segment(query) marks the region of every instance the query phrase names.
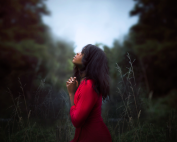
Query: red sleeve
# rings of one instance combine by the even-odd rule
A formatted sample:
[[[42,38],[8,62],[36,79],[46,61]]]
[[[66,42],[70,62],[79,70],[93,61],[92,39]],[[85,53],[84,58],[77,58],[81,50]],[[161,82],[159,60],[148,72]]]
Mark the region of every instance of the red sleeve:
[[[87,80],[87,82],[83,81],[85,82],[83,83],[79,92],[80,96],[80,98],[77,103],[78,104],[76,104],[70,108],[70,112],[71,120],[73,124],[76,128],[79,127],[81,127],[85,121],[88,117],[89,114],[93,108],[97,100],[98,96],[97,94],[92,87],[92,83],[91,80]]]

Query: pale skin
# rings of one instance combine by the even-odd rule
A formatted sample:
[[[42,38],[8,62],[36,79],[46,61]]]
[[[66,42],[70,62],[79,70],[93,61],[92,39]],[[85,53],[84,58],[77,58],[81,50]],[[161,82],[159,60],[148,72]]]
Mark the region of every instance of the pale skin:
[[[71,77],[67,80],[69,81],[66,81],[66,86],[69,94],[71,106],[75,105],[74,104],[74,96],[79,84],[78,83],[77,79],[75,78],[77,77]],[[80,52],[78,53],[73,57],[73,62],[72,60],[73,64],[79,65],[82,65],[82,59],[84,55]],[[84,78],[81,80],[82,81]]]

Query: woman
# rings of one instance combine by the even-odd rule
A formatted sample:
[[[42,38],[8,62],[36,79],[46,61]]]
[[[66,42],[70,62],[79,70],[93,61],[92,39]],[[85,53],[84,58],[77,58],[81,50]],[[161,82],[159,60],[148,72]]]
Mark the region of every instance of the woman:
[[[82,50],[82,52],[78,53],[73,57],[74,71],[74,79],[72,76],[66,83],[66,84],[70,98],[71,105],[70,112],[71,120],[76,129],[75,130],[75,134],[74,138],[71,142],[112,142],[111,136],[108,129],[104,123],[101,114],[102,97],[104,101],[109,94],[109,80],[107,60],[105,54],[101,49],[94,45],[88,44]]]

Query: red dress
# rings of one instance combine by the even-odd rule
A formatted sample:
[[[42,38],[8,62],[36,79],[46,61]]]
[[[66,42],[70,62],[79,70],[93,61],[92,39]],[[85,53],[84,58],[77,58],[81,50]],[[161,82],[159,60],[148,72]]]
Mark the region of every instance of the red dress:
[[[80,84],[75,94],[74,99],[74,104],[70,109],[70,114],[72,123],[76,129],[75,130],[75,134],[74,139],[70,142],[112,142],[111,136],[109,131],[106,125],[105,125],[101,116],[101,110],[102,100],[102,96],[100,95],[99,97],[92,87],[92,83],[93,84],[92,80],[83,80]]]

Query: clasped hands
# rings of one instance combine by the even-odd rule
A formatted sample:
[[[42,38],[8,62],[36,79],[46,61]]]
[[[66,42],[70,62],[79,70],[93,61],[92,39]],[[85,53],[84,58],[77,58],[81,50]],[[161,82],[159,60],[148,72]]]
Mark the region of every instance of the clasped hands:
[[[77,82],[76,77],[71,77],[67,80],[69,81],[66,81],[66,85],[69,95],[74,95],[78,87],[78,80]]]

